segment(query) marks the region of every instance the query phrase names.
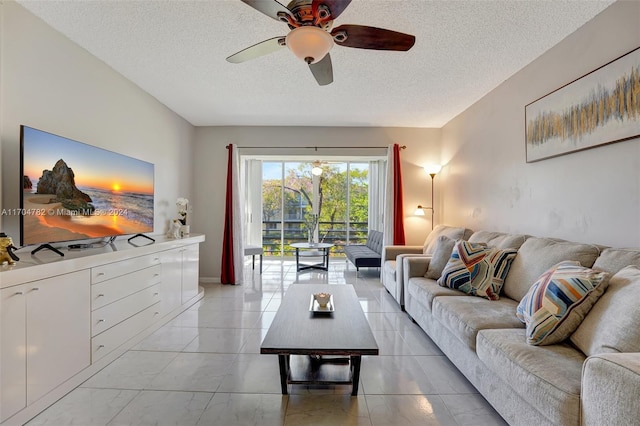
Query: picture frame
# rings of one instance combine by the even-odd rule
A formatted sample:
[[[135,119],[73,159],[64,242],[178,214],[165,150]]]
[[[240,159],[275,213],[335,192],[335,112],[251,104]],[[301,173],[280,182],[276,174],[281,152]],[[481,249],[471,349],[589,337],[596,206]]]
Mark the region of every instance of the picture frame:
[[[525,106],[525,136],[526,162],[530,163],[617,142],[638,138],[640,134],[640,46],[606,64],[538,99]]]

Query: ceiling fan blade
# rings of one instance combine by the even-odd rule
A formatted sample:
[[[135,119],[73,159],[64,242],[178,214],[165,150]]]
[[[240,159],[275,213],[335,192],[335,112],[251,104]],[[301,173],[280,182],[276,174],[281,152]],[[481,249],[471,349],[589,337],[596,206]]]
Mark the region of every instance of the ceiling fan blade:
[[[275,0],[240,0],[244,3],[252,7],[262,13],[276,20],[281,21],[280,15],[283,13],[287,15],[291,16],[290,10]],[[288,20],[284,19],[284,23]]]
[[[331,14],[331,20],[336,18],[348,7],[352,0],[313,0],[312,7],[313,12],[315,17],[317,16],[318,6],[323,4],[328,7]]]
[[[357,25],[342,25],[330,31],[336,44],[347,47],[380,50],[407,51],[415,44],[415,36],[390,30],[373,27]]]
[[[308,64],[311,71],[319,85],[323,86],[329,84],[333,82],[333,74],[331,58],[329,53],[327,53],[324,58],[316,63]]]
[[[285,38],[283,37],[276,37],[261,42],[240,51],[226,58],[227,61],[233,63],[239,63],[251,60],[277,51],[286,46],[284,42]]]

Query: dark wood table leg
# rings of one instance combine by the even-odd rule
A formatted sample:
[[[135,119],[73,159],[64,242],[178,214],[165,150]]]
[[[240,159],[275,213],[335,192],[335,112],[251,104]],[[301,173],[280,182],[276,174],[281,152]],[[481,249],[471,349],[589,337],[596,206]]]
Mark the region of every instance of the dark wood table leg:
[[[289,355],[283,355],[279,354],[278,356],[280,373],[281,389],[283,395],[288,395],[288,390],[287,381],[289,373]]]
[[[351,361],[352,375],[352,391],[351,396],[357,396],[358,392],[361,361],[361,355],[350,356]]]
[[[300,270],[299,257],[299,248],[296,247],[296,269],[298,273],[301,269]]]

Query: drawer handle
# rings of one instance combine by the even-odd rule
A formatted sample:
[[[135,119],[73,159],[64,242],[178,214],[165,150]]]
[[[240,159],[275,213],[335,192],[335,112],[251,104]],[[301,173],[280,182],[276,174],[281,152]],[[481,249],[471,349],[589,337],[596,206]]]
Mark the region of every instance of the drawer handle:
[[[41,289],[39,287],[36,287],[32,288],[32,291],[38,291]]]
[[[155,272],[154,277],[157,277],[161,275],[158,273],[156,273]]]
[[[104,294],[98,294],[97,297],[104,297]]]
[[[154,312],[154,315],[159,315],[160,313],[161,312],[156,312],[158,311]]]
[[[153,296],[157,296],[160,294],[157,292],[153,294],[155,295]]]
[[[101,272],[97,274],[97,276],[101,276],[106,275],[102,272]]]
[[[102,323],[107,321],[104,319],[100,319],[99,318],[98,323]]]
[[[99,345],[97,349],[97,350],[101,349],[105,347],[104,345]]]
[[[19,291],[14,294],[15,295],[23,295],[24,293],[23,291]]]
[[[159,260],[159,258],[157,257],[153,259],[154,262],[158,262]]]

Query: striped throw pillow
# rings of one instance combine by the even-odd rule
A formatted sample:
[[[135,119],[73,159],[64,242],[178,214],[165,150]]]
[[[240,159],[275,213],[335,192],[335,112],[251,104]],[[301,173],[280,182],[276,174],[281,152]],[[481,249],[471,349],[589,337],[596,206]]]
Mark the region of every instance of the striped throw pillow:
[[[506,276],[513,260],[517,254],[517,250],[513,249],[502,250],[489,247],[481,243],[471,243],[467,241],[457,241],[450,257],[437,283],[441,286],[459,290],[471,295],[483,297],[492,300],[498,300]]]
[[[555,265],[540,276],[520,302],[517,308],[516,314],[519,319],[526,324],[527,343],[534,345],[548,345],[560,342],[568,338],[578,327],[593,305],[604,292],[608,286],[607,273],[597,271],[582,266],[576,261],[564,261]]]

